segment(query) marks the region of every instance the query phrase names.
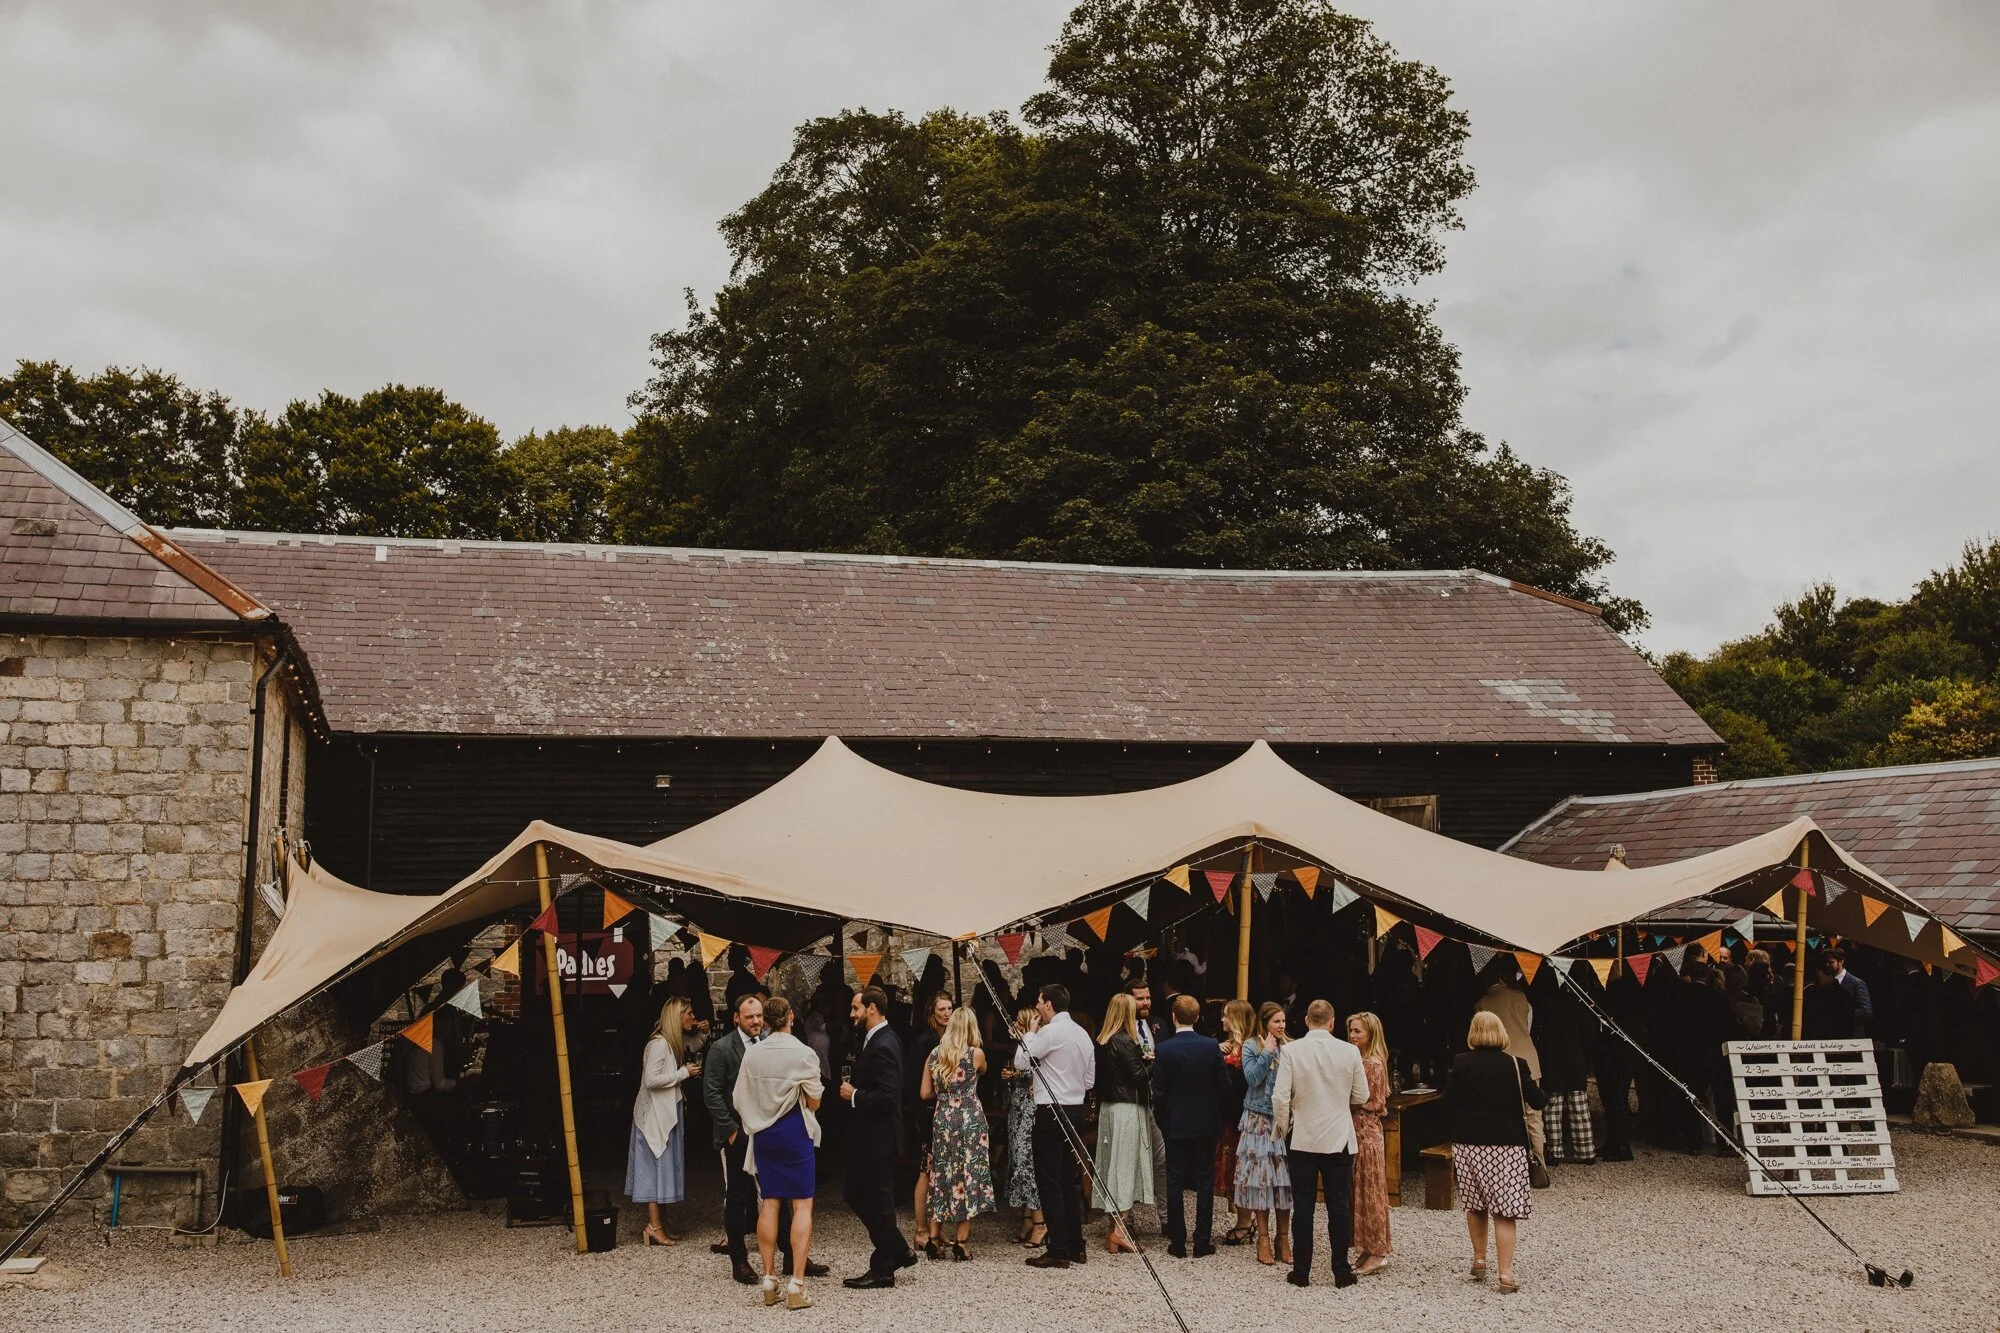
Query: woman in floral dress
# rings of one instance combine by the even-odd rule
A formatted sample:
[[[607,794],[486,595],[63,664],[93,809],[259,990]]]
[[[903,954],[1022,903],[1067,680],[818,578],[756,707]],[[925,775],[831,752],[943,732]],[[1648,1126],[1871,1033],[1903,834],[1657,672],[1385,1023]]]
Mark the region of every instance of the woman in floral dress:
[[[1351,1014],[1346,1027],[1347,1039],[1361,1054],[1370,1092],[1367,1102],[1351,1107],[1357,1142],[1352,1181],[1352,1239],[1357,1252],[1355,1272],[1363,1277],[1380,1271],[1387,1265],[1391,1244],[1385,1144],[1382,1123],[1388,1092],[1388,1052],[1380,1019],[1371,1012]]]
[[[1001,1077],[1009,1092],[1007,1119],[1008,1141],[1007,1155],[1008,1171],[1005,1205],[1023,1210],[1016,1242],[1033,1247],[1044,1243],[1046,1232],[1033,1165],[1032,1135],[1035,1112],[1033,1096],[1034,1085],[1032,1072],[1015,1070],[1010,1063],[1002,1068]],[[1016,1015],[1016,1030],[1023,1033],[1029,1031],[1036,1018],[1034,1009],[1023,1009]]]
[[[972,1217],[995,1209],[990,1163],[990,1130],[978,1096],[978,1080],[987,1068],[975,1014],[970,1006],[955,1010],[934,1053],[925,1063],[919,1096],[936,1103],[932,1134],[928,1207],[929,1222],[956,1224],[956,1235],[950,1248],[954,1262],[971,1259],[967,1245]]]

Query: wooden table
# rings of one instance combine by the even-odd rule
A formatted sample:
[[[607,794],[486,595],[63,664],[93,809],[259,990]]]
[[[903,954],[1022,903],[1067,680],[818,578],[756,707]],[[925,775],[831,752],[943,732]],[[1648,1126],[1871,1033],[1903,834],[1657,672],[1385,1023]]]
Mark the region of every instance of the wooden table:
[[[1397,1091],[1388,1097],[1383,1122],[1385,1161],[1389,1203],[1394,1206],[1400,1203],[1403,1168],[1402,1149],[1402,1113],[1405,1109],[1439,1100],[1442,1094],[1437,1089]]]

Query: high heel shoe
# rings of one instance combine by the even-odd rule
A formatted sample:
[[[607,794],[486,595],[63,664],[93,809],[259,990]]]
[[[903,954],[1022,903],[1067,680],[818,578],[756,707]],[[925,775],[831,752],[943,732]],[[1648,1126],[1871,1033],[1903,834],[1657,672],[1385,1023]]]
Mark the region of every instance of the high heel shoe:
[[[670,1246],[676,1243],[676,1238],[648,1224],[642,1231],[642,1241],[644,1246]]]
[[[814,1303],[806,1294],[802,1287],[795,1284],[788,1288],[785,1301],[788,1310],[798,1310],[812,1308]]]
[[[1273,1252],[1273,1248],[1270,1238],[1267,1234],[1259,1232],[1257,1236],[1256,1258],[1259,1263],[1266,1266],[1274,1265],[1276,1261]]]
[[[956,1240],[950,1244],[951,1259],[955,1262],[969,1261],[972,1256],[964,1243]]]
[[[1046,1245],[1048,1236],[1048,1227],[1044,1224],[1036,1224],[1022,1243],[1030,1248],[1042,1248]]]
[[[943,1260],[946,1256],[946,1250],[940,1238],[932,1237],[925,1241],[922,1248],[927,1257],[932,1260]]]

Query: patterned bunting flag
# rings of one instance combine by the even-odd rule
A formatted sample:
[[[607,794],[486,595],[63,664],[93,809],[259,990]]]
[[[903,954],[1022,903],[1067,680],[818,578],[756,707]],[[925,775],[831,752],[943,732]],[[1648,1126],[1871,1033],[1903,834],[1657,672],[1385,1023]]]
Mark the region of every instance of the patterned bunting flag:
[[[377,1042],[343,1057],[373,1080],[381,1081],[386,1055],[386,1042]]]
[[[518,977],[520,973],[520,963],[519,956],[520,942],[518,937],[500,953],[493,958],[490,964],[490,970]]]
[[[558,893],[566,893],[573,889],[586,880],[589,872],[564,872],[557,875]]]
[[[912,977],[920,980],[927,969],[932,952],[930,948],[914,948],[901,951],[901,956],[907,970],[911,973]]]
[[[1359,900],[1359,895],[1345,883],[1335,880],[1330,888],[1330,910],[1336,913]]]
[[[761,982],[783,954],[784,950],[763,946],[747,946],[754,978]]]
[[[1301,889],[1309,900],[1313,898],[1317,887],[1321,872],[1317,866],[1303,866],[1297,868],[1292,872]]]
[[[292,1079],[306,1092],[310,1099],[316,1101],[322,1092],[328,1075],[332,1067],[332,1062],[298,1071],[291,1075]]]
[[[1216,901],[1223,901],[1227,896],[1236,876],[1234,871],[1203,871],[1204,876]]]
[[[184,1087],[178,1091],[180,1100],[192,1123],[198,1124],[207,1106],[213,1097],[216,1089]]]
[[[1126,906],[1132,909],[1144,920],[1149,918],[1151,886],[1147,884],[1129,895],[1123,900]]]
[[[1821,886],[1825,904],[1831,905],[1847,890],[1832,879],[1822,877]]]
[[[1791,886],[1808,895],[1817,896],[1817,877],[1813,871],[1807,868],[1801,868],[1790,882]]]
[[[1060,953],[1076,942],[1065,925],[1059,923],[1043,925],[1040,932],[1042,948],[1049,953]]]
[[[1109,906],[1087,914],[1079,919],[1102,941],[1108,941],[1108,928],[1112,910]]]
[[[1498,952],[1495,948],[1468,942],[1467,946],[1475,974],[1481,972],[1492,960]]]
[[[1652,955],[1646,952],[1627,956],[1626,962],[1635,979],[1643,986],[1646,982],[1653,959]]]
[[[1395,914],[1377,903],[1374,907],[1375,927],[1375,933],[1378,938],[1388,933],[1402,919]]]
[[[636,906],[607,889],[603,896],[603,901],[601,927],[607,928],[636,910]]]
[[[1915,942],[1927,924],[1927,920],[1922,914],[1904,911],[1902,915],[1911,943]]]
[[[1026,936],[1024,932],[1009,932],[996,935],[997,943],[1010,966],[1018,966]]]
[[[1190,892],[1190,867],[1184,864],[1172,868],[1161,877],[1184,892]]]
[[[2000,967],[1982,956],[1975,956],[1975,986],[1982,987],[2000,979]]]
[[[1532,984],[1543,960],[1541,955],[1523,951],[1515,951],[1514,955],[1521,968],[1524,979],[1528,984]]]
[[[1252,874],[1251,878],[1253,886],[1261,899],[1267,901],[1275,888],[1278,877],[1278,872],[1258,872]]]
[[[1784,917],[1783,904],[1783,890],[1781,889],[1772,894],[1762,905],[1762,909],[1775,916]]]
[[[1439,933],[1421,926],[1413,926],[1418,947],[1419,959],[1426,959],[1429,954],[1444,937]]]
[[[484,1018],[479,983],[475,980],[468,983],[449,999],[448,1004],[476,1018]]]
[[[556,934],[558,929],[556,904],[553,900],[529,925],[527,929],[548,934]]]
[[[802,983],[808,987],[816,986],[826,967],[832,960],[829,955],[819,954],[794,954],[788,962],[795,969]]]
[[[1941,940],[1944,953],[1948,956],[1958,951],[1964,947],[1964,940],[1950,929],[1940,923]]]
[[[1861,897],[1861,906],[1865,925],[1872,926],[1889,907],[1888,903],[1871,897],[1864,893]]]
[[[434,1014],[427,1014],[400,1030],[399,1035],[409,1040],[428,1053],[432,1050],[434,1030]]]
[[[1659,957],[1664,960],[1671,971],[1678,973],[1683,969],[1686,955],[1691,945],[1684,944],[1662,952]]]
[[[712,965],[716,958],[727,950],[732,941],[722,937],[696,932],[700,957],[704,968]]]
[[[271,1082],[270,1078],[255,1081],[240,1083],[233,1085],[244,1105],[253,1116],[257,1114]]]
[[[671,920],[660,915],[648,913],[648,918],[650,943],[653,950],[657,952],[664,948],[676,932],[677,928]]]
[[[865,989],[870,985],[882,958],[880,954],[859,953],[847,955],[847,960],[853,968],[859,985]]]

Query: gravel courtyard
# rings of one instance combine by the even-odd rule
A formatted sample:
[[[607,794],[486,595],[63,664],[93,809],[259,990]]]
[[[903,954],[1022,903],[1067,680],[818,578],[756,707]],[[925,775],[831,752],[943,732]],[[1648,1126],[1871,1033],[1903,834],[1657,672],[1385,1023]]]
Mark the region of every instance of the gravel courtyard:
[[[2000,1149],[1977,1142],[1898,1132],[1894,1141],[1904,1189],[1900,1195],[1821,1199],[1824,1215],[1874,1261],[1918,1273],[1910,1291],[1871,1289],[1842,1251],[1791,1202],[1746,1197],[1737,1162],[1645,1152],[1637,1163],[1561,1169],[1524,1227],[1518,1296],[1466,1283],[1467,1247],[1460,1214],[1423,1211],[1418,1179],[1393,1217],[1397,1250],[1389,1271],[1337,1292],[1322,1262],[1313,1289],[1296,1291],[1242,1247],[1199,1261],[1174,1261],[1151,1242],[1163,1278],[1195,1333],[1256,1328],[1634,1329],[1995,1330],[2000,1273]],[[1000,1221],[975,1224],[972,1264],[921,1263],[894,1292],[846,1292],[836,1279],[858,1272],[867,1248],[861,1230],[838,1200],[826,1201],[813,1252],[833,1265],[835,1278],[813,1284],[819,1307],[800,1316],[762,1308],[706,1248],[718,1234],[705,1201],[678,1212],[693,1233],[675,1249],[639,1249],[634,1209],[621,1212],[621,1248],[605,1255],[574,1255],[566,1229],[509,1229],[481,1210],[387,1221],[378,1232],[295,1240],[293,1281],[278,1280],[270,1244],[241,1240],[210,1247],[168,1248],[161,1233],[133,1232],[108,1249],[99,1234],[71,1230],[52,1239],[42,1273],[0,1289],[0,1327],[22,1330],[240,1329],[339,1330],[753,1329],[783,1324],[857,1330],[970,1330],[1173,1329],[1171,1317],[1136,1256],[1104,1256],[1098,1224],[1089,1266],[1061,1274],[1028,1270]]]

